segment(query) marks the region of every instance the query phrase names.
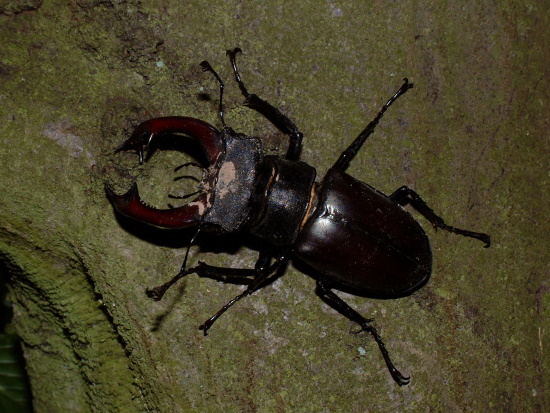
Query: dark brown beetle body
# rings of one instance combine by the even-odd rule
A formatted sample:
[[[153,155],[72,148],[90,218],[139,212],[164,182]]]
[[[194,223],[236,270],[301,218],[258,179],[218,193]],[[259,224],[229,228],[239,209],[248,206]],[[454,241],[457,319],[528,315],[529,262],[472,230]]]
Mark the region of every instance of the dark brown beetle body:
[[[154,300],[160,300],[168,288],[181,278],[192,273],[220,281],[248,285],[247,289],[232,300],[200,327],[206,333],[219,316],[239,300],[270,283],[294,256],[316,270],[317,294],[327,303],[373,336],[395,381],[402,386],[410,381],[395,368],[381,338],[371,322],[346,304],[332,289],[337,289],[378,298],[396,298],[409,294],[426,283],[431,273],[432,255],[428,239],[423,229],[402,206],[409,204],[421,214],[436,228],[479,239],[489,245],[491,239],[488,235],[447,226],[412,189],[402,187],[388,196],[346,174],[345,170],[391,104],[413,86],[405,79],[401,87],[338,159],[320,183],[316,183],[316,169],[299,160],[302,135],[294,123],[277,109],[256,95],[249,94],[240,77],[236,64],[236,56],[241,50],[228,51],[237,83],[246,99],[245,104],[261,113],[291,139],[285,156],[264,155],[260,139],[236,133],[225,125],[222,108],[223,83],[218,75],[206,61],[201,63],[203,70],[211,72],[220,82],[219,114],[224,129],[220,131],[203,121],[187,117],[171,117],[152,119],[139,125],[131,137],[116,150],[137,150],[141,163],[145,153],[159,137],[166,136],[177,140],[177,134],[192,138],[202,146],[208,166],[204,173],[199,194],[195,200],[182,207],[160,210],[142,203],[135,185],[125,195],[118,195],[106,184],[107,194],[116,210],[126,216],[163,228],[198,227],[193,243],[200,231],[248,232],[261,240],[260,254],[254,269],[239,269],[216,267],[200,262],[194,268],[187,268],[187,253],[180,273],[165,284],[146,291]]]
[[[325,277],[338,284],[365,295],[382,298],[396,298],[412,292],[424,284],[430,276],[432,256],[428,239],[424,231],[409,213],[389,198],[371,187],[336,169],[330,169],[324,178],[319,191],[319,205],[314,216],[309,219],[300,233],[294,248],[295,254]]]

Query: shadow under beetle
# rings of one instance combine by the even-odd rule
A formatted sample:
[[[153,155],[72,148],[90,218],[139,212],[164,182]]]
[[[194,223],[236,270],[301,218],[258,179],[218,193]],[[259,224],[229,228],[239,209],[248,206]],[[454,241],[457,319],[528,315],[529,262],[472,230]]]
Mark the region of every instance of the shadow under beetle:
[[[378,298],[398,298],[411,293],[424,285],[431,274],[432,254],[428,238],[421,226],[402,206],[409,204],[421,214],[436,228],[481,240],[489,247],[491,239],[488,235],[448,226],[412,189],[403,186],[388,196],[346,174],[345,170],[376,126],[390,105],[413,86],[407,79],[376,116],[341,155],[320,183],[315,182],[316,169],[299,160],[303,135],[288,117],[257,95],[249,93],[241,79],[236,62],[236,55],[242,51],[238,48],[227,52],[239,87],[245,98],[245,105],[259,112],[290,138],[285,157],[264,154],[260,139],[236,133],[225,124],[222,106],[224,83],[207,61],[201,63],[202,70],[211,72],[220,83],[219,116],[223,127],[221,131],[203,121],[189,117],[167,117],[152,119],[141,123],[130,137],[116,151],[137,150],[141,164],[143,156],[162,135],[175,139],[178,133],[199,142],[209,166],[204,170],[199,196],[185,206],[163,210],[156,209],[141,202],[135,183],[125,195],[118,195],[106,184],[106,192],[115,209],[125,216],[162,228],[175,228],[199,227],[190,245],[201,231],[235,232],[245,231],[259,238],[262,244],[254,269],[215,268],[200,261],[196,267],[186,269],[187,253],[180,272],[166,284],[147,290],[147,295],[159,301],[168,288],[181,278],[192,273],[220,281],[248,285],[247,289],[230,301],[199,328],[206,334],[217,318],[236,302],[270,283],[293,256],[304,262],[318,272],[316,292],[325,302],[373,336],[393,378],[400,385],[407,385],[410,379],[395,369],[380,335],[370,323],[374,320],[364,318],[332,291],[338,289]]]

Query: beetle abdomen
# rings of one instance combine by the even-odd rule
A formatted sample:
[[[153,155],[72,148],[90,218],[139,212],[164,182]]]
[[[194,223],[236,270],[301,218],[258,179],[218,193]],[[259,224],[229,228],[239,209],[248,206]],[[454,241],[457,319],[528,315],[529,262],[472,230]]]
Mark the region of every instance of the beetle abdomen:
[[[430,276],[432,255],[428,239],[422,228],[408,212],[385,195],[339,170],[330,169],[322,182],[319,194],[319,201],[316,213],[309,219],[300,234],[294,249],[297,256],[319,272],[322,276],[338,285],[349,288],[366,295],[390,298],[406,295],[423,285]]]

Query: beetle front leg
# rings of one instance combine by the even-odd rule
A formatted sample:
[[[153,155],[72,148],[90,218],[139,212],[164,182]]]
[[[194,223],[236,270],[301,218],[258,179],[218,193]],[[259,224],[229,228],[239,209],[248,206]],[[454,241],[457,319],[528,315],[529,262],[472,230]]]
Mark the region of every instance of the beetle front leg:
[[[240,76],[236,62],[236,55],[242,52],[240,48],[236,48],[232,50],[226,50],[231,62],[236,80],[242,93],[246,99],[245,105],[259,112],[283,133],[289,136],[289,146],[285,158],[289,160],[298,160],[300,155],[303,135],[293,121],[292,121],[278,109],[259,97],[255,94],[250,94],[246,88]]]
[[[270,262],[272,257],[269,249],[261,250],[254,269],[219,267],[210,265],[200,261],[197,266],[188,270],[202,278],[209,278],[221,282],[242,285],[250,285],[254,280],[260,274],[268,270]]]
[[[484,247],[487,248],[491,245],[491,240],[489,235],[461,229],[447,225],[441,217],[437,216],[434,212],[416,192],[406,186],[402,186],[388,197],[393,201],[402,206],[409,204],[427,219],[436,229],[440,228],[446,231],[468,237],[474,238],[480,240],[486,244]]]
[[[410,377],[405,377],[396,369],[391,360],[382,339],[375,328],[370,323],[374,320],[365,318],[352,308],[343,300],[331,290],[332,289],[322,281],[318,280],[316,291],[320,298],[344,316],[360,325],[363,330],[371,334],[375,340],[382,354],[390,373],[397,384],[401,386],[409,384]]]
[[[165,284],[155,287],[146,289],[146,295],[156,301],[160,301],[168,289],[182,278],[190,274],[196,274],[202,278],[209,278],[221,282],[242,285],[251,285],[254,281],[254,277],[257,277],[258,273],[257,269],[238,269],[212,266],[199,261],[199,264],[195,267],[188,269],[182,268],[178,274]]]

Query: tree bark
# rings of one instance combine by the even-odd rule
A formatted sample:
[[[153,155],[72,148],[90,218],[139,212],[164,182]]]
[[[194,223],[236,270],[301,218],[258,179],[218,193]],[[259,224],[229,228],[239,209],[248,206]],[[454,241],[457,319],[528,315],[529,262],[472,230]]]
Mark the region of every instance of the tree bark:
[[[31,1],[0,1],[0,255],[13,309],[13,326],[21,338],[36,411],[158,412],[377,411],[548,411],[548,367],[548,213],[548,9],[538,2],[471,2],[466,5],[423,2],[294,2],[212,1],[208,2],[71,0]],[[140,122],[152,117],[178,115],[197,117],[217,126],[218,84],[197,65],[206,58],[226,81],[226,122],[237,131],[262,137],[267,151],[283,153],[287,140],[257,114],[243,107],[241,94],[234,82],[224,50],[238,46],[245,51],[239,61],[247,87],[287,113],[305,134],[302,158],[323,174],[407,77],[416,85],[387,114],[347,172],[388,194],[404,184],[413,188],[451,225],[492,234],[493,246],[486,250],[477,241],[434,231],[420,218],[432,242],[435,269],[428,285],[410,297],[381,301],[346,295],[346,301],[367,317],[373,317],[398,369],[413,377],[408,387],[395,386],[371,337],[349,334],[357,328],[314,296],[315,281],[296,263],[281,278],[224,314],[206,337],[196,328],[242,289],[191,276],[173,288],[159,304],[148,300],[143,290],[171,279],[181,264],[190,233],[153,230],[115,216],[102,187],[108,181],[122,192],[137,179],[143,199],[159,207],[167,207],[167,194],[182,195],[193,188],[193,180],[174,180],[173,168],[191,159],[180,151],[159,150],[141,167],[135,154],[113,152]],[[209,237],[191,250],[191,261],[236,267],[253,267],[257,247],[250,240]]]

